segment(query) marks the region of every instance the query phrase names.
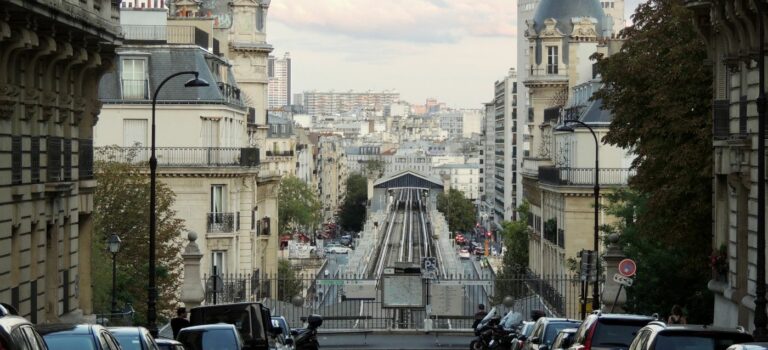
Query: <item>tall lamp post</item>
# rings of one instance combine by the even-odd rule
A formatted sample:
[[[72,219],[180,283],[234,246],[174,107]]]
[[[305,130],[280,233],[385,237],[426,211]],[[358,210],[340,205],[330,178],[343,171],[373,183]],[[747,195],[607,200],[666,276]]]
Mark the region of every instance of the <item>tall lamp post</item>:
[[[759,94],[756,101],[758,113],[757,175],[757,187],[758,191],[757,198],[757,269],[755,298],[754,335],[756,341],[768,341],[768,330],[765,326],[768,322],[768,315],[766,315],[766,293],[765,266],[766,262],[765,251],[766,246],[765,229],[765,199],[765,129],[766,107],[765,80],[765,35],[764,24],[765,4],[761,1],[755,1],[757,11],[759,35],[759,50],[757,54],[759,77]]]
[[[116,254],[120,251],[121,240],[117,234],[112,233],[107,241],[107,247],[108,251],[112,254],[112,284],[111,307],[111,313],[115,313],[120,312],[117,310],[116,297]]]
[[[181,71],[173,74],[164,79],[154,91],[152,100],[151,135],[150,176],[150,201],[149,244],[149,276],[147,310],[147,327],[153,337],[158,337],[156,302],[157,297],[156,288],[156,261],[155,250],[156,222],[156,172],[157,166],[156,151],[156,133],[155,114],[157,97],[161,89],[168,80],[181,75],[194,75],[194,78],[188,81],[183,85],[186,87],[205,87],[210,85],[206,81],[198,78],[199,74],[197,71]]]
[[[599,310],[600,306],[599,279],[598,273],[600,272],[598,251],[599,245],[599,195],[600,191],[599,182],[599,141],[593,129],[588,125],[576,119],[571,119],[567,120],[564,120],[564,124],[554,130],[559,131],[574,132],[574,129],[567,124],[573,123],[578,124],[588,129],[594,138],[595,144],[595,163],[594,194],[594,230],[593,245],[594,253],[593,257],[595,261],[595,278],[593,286],[593,297],[592,310]]]

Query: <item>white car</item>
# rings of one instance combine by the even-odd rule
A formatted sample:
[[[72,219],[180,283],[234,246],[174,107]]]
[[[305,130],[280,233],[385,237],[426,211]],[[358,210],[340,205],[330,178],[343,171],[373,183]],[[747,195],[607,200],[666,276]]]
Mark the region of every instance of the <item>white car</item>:
[[[326,253],[335,254],[348,254],[351,250],[352,249],[344,246],[337,245],[333,245],[331,246],[327,246],[325,247],[325,251]]]
[[[462,259],[470,259],[471,255],[468,249],[464,248],[459,251],[459,257]]]

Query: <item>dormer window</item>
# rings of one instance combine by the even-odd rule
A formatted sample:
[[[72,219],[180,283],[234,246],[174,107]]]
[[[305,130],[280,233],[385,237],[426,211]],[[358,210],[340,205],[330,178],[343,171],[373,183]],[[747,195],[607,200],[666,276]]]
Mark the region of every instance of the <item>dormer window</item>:
[[[558,74],[558,46],[547,46],[547,74]]]
[[[122,74],[121,78],[122,82],[122,91],[124,99],[147,99],[148,97],[147,72],[146,59],[142,58],[126,58],[122,60]]]

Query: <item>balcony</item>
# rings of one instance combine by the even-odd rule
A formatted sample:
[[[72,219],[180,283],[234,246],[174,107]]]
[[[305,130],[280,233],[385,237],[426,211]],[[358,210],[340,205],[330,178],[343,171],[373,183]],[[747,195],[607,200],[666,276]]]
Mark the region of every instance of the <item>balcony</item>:
[[[238,106],[243,104],[241,98],[241,90],[238,88],[229,84],[224,83],[220,81],[217,85],[224,98],[227,103],[231,104],[238,105]],[[248,117],[250,120],[250,115]]]
[[[171,44],[193,44],[205,49],[208,49],[209,34],[199,28],[192,26],[175,26],[153,25],[121,25],[126,42],[134,41],[143,42]]]
[[[594,168],[558,168],[550,166],[543,166],[538,169],[538,177],[540,182],[554,185],[577,186],[590,186],[594,185]],[[601,168],[599,175],[599,185],[626,185],[631,177],[635,175],[635,170],[624,168]]]
[[[548,166],[552,166],[552,161],[547,158],[540,158],[524,157],[521,172],[522,174],[530,176],[539,176],[539,167]]]
[[[216,212],[218,213],[207,213],[207,233],[233,233],[236,225],[235,221],[237,220],[235,213],[230,212],[228,213]]]
[[[258,148],[216,147],[156,147],[156,156],[159,167],[251,167],[260,165]],[[96,147],[95,157],[96,161],[112,161],[139,165],[149,161],[151,151],[150,147],[107,147]]]

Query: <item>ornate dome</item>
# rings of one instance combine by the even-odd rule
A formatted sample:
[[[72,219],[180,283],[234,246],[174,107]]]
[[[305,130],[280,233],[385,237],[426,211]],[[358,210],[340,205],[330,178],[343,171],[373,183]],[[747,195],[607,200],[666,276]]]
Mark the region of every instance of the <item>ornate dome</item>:
[[[544,21],[549,18],[554,18],[557,22],[557,27],[564,35],[569,35],[573,32],[572,18],[577,17],[591,17],[597,20],[596,30],[599,37],[604,36],[604,29],[606,25],[606,21],[605,14],[600,4],[599,0],[541,0],[536,9],[534,17],[535,25],[535,31],[540,32],[545,26]]]

